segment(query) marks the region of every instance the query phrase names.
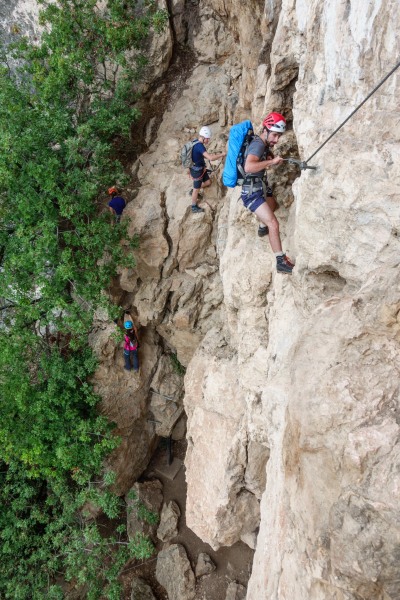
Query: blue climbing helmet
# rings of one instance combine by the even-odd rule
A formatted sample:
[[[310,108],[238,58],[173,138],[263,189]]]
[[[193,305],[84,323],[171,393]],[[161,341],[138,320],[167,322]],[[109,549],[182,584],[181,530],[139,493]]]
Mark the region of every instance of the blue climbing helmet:
[[[124,328],[128,330],[133,328],[133,322],[129,320],[124,323]]]

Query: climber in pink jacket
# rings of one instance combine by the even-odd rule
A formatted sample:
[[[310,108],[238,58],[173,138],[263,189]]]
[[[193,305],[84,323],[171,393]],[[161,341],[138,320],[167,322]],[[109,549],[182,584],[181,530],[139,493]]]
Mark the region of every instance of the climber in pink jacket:
[[[124,356],[125,364],[124,368],[129,371],[133,368],[135,372],[139,371],[138,343],[138,336],[137,329],[134,324],[132,320],[128,320],[124,322],[124,328],[125,332],[124,339]]]

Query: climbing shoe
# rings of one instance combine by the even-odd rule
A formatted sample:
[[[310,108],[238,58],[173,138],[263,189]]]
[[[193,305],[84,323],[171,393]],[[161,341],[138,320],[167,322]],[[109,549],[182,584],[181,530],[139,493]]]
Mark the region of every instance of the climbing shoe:
[[[269,231],[268,226],[264,225],[259,225],[258,230],[258,235],[259,237],[263,237],[267,235],[268,235]]]
[[[291,274],[293,269],[295,265],[285,256],[287,255],[277,256],[276,259],[277,263],[276,264],[277,272],[288,274]]]
[[[192,205],[191,209],[193,213],[201,213],[206,211],[202,208],[196,205]]]

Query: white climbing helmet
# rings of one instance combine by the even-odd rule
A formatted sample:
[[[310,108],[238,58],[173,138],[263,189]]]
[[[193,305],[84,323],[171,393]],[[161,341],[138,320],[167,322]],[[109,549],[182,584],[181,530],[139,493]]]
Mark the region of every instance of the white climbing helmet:
[[[208,126],[204,126],[200,129],[199,134],[199,136],[209,139],[211,138],[211,130]]]

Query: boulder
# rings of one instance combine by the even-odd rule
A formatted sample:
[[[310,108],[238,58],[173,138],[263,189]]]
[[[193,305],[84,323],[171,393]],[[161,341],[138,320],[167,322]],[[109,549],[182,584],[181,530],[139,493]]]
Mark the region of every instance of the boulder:
[[[164,504],[161,512],[160,523],[157,532],[157,537],[162,541],[166,542],[171,540],[178,535],[178,521],[181,514],[179,507],[176,502],[172,501]]]
[[[163,485],[159,480],[155,480],[147,481],[143,483],[136,482],[131,489],[126,495],[127,517],[127,532],[129,539],[133,539],[137,533],[142,533],[154,537],[157,525],[159,521],[159,516],[163,500]]]
[[[235,582],[231,582],[228,586],[226,594],[225,600],[245,600],[246,598],[246,588],[240,584]]]
[[[182,400],[183,392],[183,376],[176,371],[171,355],[163,355],[160,359],[155,373],[152,380],[150,389],[151,395],[150,409],[155,421],[155,430],[158,436],[165,437],[169,437],[175,425],[180,418],[183,412],[183,404]]]
[[[134,578],[132,582],[131,593],[131,600],[156,600],[156,598],[152,591],[151,587],[143,580],[139,578]]]
[[[168,595],[168,600],[194,600],[196,596],[195,589],[195,577],[188,559],[185,548],[181,545],[173,544],[164,549],[159,553],[157,558],[156,575],[157,580],[165,589]]]
[[[209,555],[205,553],[200,553],[197,562],[195,570],[195,577],[201,577],[207,575],[215,571],[216,567]]]

